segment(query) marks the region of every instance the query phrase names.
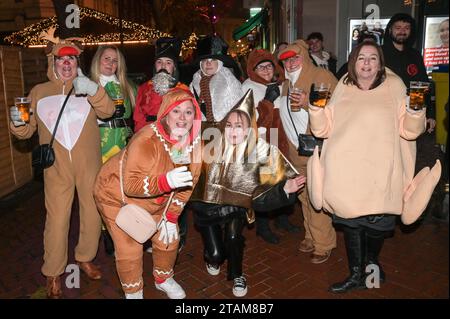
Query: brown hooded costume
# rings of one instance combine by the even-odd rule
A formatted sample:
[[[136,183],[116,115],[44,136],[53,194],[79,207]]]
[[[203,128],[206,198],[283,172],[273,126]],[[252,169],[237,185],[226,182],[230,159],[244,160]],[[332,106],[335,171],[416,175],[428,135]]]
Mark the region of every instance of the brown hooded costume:
[[[75,249],[75,259],[80,262],[89,262],[94,259],[97,253],[101,222],[93,196],[93,189],[95,177],[101,165],[100,140],[97,118],[109,118],[115,112],[115,107],[103,88],[99,87],[94,96],[80,97],[70,96],[64,110],[58,127],[53,145],[56,160],[52,166],[44,170],[44,180],[45,204],[47,212],[44,236],[44,264],[41,272],[48,277],[55,277],[64,273],[67,262],[68,237],[72,204],[76,187],[80,209],[80,227],[78,244]],[[69,39],[63,40],[52,38],[55,44],[50,47],[52,51],[48,55],[48,68],[47,75],[50,81],[34,86],[30,93],[31,107],[34,111],[30,118],[30,123],[16,128],[11,122],[10,128],[11,132],[20,139],[28,139],[38,130],[39,144],[49,144],[56,121],[66,95],[72,87],[72,80],[64,82],[58,78],[54,68],[54,57],[67,55],[78,56],[83,51]]]
[[[326,260],[327,256],[336,245],[336,234],[330,216],[320,211],[316,211],[312,206],[309,199],[308,191],[304,191],[299,195],[299,199],[302,204],[302,210],[304,218],[305,233],[305,242],[309,242],[313,246],[315,255],[324,257],[319,259]],[[290,81],[286,80],[282,85],[280,115],[283,128],[288,138],[289,149],[287,156],[289,159],[302,174],[307,175],[306,169],[308,157],[299,156],[297,151],[298,143],[298,138],[296,132],[306,134],[311,134],[309,127],[308,103],[304,104],[299,112],[290,112],[290,107],[288,104],[288,97]],[[293,86],[302,89],[306,94],[306,100],[309,101],[309,94],[312,84],[316,82],[322,82],[331,84],[331,93],[337,84],[337,80],[332,73],[322,68],[315,66],[309,56],[308,45],[302,40],[297,40],[290,44],[283,50],[279,52],[278,57],[280,61],[299,55],[302,57],[303,61],[300,73]],[[291,116],[295,124],[296,131],[291,120]],[[290,78],[287,73],[285,78]]]
[[[191,159],[188,166],[193,178],[193,186],[197,183],[201,169],[200,152],[200,140],[201,112],[195,99],[189,92],[178,88],[174,88],[164,95],[156,122],[145,126],[134,136],[126,147],[104,164],[97,177],[94,196],[105,223],[114,241],[117,270],[124,292],[128,294],[140,291],[143,287],[143,246],[132,238],[117,226],[115,220],[122,205],[122,199],[119,176],[119,162],[123,155],[123,184],[126,203],[138,205],[148,211],[158,224],[172,190],[167,182],[166,173],[176,168],[172,158],[174,152],[173,145],[178,142],[171,140],[161,121],[171,110],[184,101],[192,101],[196,111],[194,123],[189,135],[189,144],[184,148]],[[177,255],[178,238],[166,246],[159,238],[160,229],[152,237],[153,274],[157,283],[173,276],[173,269]],[[191,195],[193,188],[184,188],[176,191],[167,211],[167,220],[176,223],[178,218]]]
[[[264,98],[268,84],[273,81],[267,81],[258,75],[255,70],[255,67],[261,63],[266,62],[271,62],[274,67],[274,80],[279,86],[284,80],[284,71],[276,61],[274,56],[265,50],[258,49],[252,51],[249,55],[247,63],[247,70],[248,78],[242,85],[243,91],[245,92],[249,89],[253,90],[256,107],[258,113],[257,120],[257,124],[258,128],[265,128],[266,132],[266,141],[278,145],[279,149],[285,154],[287,154],[288,148],[288,143],[287,138],[282,127],[279,110],[280,104],[280,99],[279,97],[272,102]],[[277,136],[271,138],[271,128],[276,129]]]

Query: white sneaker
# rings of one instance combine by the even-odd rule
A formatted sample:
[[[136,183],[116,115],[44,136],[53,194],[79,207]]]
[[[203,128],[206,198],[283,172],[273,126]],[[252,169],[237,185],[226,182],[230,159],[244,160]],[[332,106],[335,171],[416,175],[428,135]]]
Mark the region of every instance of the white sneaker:
[[[234,279],[233,291],[233,295],[237,297],[244,297],[247,293],[248,289],[247,288],[246,280],[244,276],[241,276]]]
[[[207,263],[206,264],[206,268],[208,273],[213,276],[219,275],[220,271],[220,265],[218,265],[218,266]]]
[[[125,293],[125,298],[128,299],[143,299],[143,290],[144,289],[140,290],[134,293]]]
[[[159,290],[165,292],[170,299],[184,299],[186,296],[185,292],[181,286],[171,277],[171,278],[166,279],[163,283],[159,284],[155,282],[155,287]]]

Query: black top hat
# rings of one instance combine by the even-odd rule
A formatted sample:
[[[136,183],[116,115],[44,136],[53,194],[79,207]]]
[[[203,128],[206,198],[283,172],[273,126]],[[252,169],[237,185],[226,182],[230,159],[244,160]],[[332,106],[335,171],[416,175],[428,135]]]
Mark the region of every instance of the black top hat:
[[[178,58],[180,53],[182,44],[181,40],[175,37],[162,37],[157,40],[156,44],[156,48],[155,59],[161,58],[162,57],[166,57],[171,59],[176,63],[178,62]]]
[[[209,35],[205,37],[198,40],[197,45],[197,50],[195,64],[199,64],[201,60],[210,58],[219,60],[223,62],[225,67],[234,68],[235,63],[231,56],[227,54],[228,49],[228,45],[223,39],[218,36]]]

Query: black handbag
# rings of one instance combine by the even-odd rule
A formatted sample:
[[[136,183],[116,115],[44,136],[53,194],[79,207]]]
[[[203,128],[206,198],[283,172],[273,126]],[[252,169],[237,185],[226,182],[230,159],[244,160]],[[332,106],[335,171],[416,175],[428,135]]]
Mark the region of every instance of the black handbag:
[[[302,156],[309,156],[313,155],[314,150],[317,145],[319,148],[319,154],[320,152],[322,147],[323,141],[323,139],[319,139],[314,137],[313,135],[303,134],[299,134],[298,137],[299,146],[298,149],[298,154]]]
[[[42,170],[52,166],[55,161],[55,155],[53,147],[54,138],[64,109],[71,94],[74,88],[72,87],[65,99],[60,112],[59,113],[55,127],[49,144],[42,144],[35,148],[32,152],[32,166],[38,170]]]
[[[315,148],[317,145],[319,148],[319,154],[321,150],[323,143],[323,139],[320,139],[308,134],[299,134],[293,121],[288,102],[289,99],[286,99],[286,107],[295,131],[297,136],[298,136],[298,147],[297,151],[300,156],[312,156]],[[288,92],[288,97],[289,95],[289,90]]]

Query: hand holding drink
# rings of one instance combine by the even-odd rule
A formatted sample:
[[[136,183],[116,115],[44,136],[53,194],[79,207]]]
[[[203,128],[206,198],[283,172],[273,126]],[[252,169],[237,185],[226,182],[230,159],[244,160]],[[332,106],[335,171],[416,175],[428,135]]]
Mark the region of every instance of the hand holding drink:
[[[310,104],[315,106],[318,107],[324,108],[328,102],[329,99],[331,94],[330,95],[331,84],[327,83],[314,83],[311,88],[310,97]]]
[[[410,83],[409,96],[410,94],[410,108],[413,110],[418,111],[422,110],[426,103],[426,97],[429,91],[429,86],[430,84],[426,82],[412,81]]]
[[[15,99],[15,106],[10,107],[10,116],[11,120],[16,127],[24,125],[30,122],[30,109],[31,101],[26,97],[18,97],[16,98]]]
[[[291,112],[297,112],[301,110],[301,107],[303,103],[303,101],[306,96],[304,92],[301,88],[293,87],[292,89],[291,87],[289,94],[290,106]]]
[[[114,115],[115,118],[122,118],[126,111],[124,105],[124,98],[121,96],[116,96],[116,97],[112,99],[116,108]]]

